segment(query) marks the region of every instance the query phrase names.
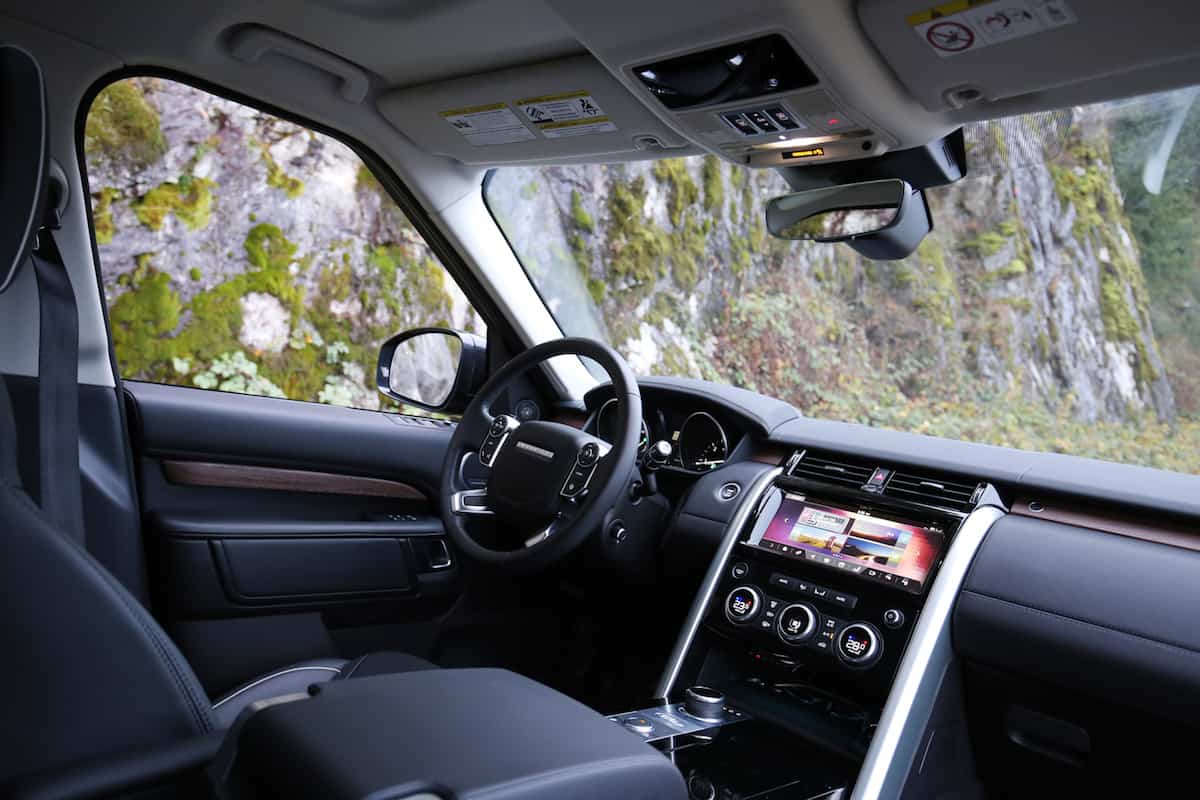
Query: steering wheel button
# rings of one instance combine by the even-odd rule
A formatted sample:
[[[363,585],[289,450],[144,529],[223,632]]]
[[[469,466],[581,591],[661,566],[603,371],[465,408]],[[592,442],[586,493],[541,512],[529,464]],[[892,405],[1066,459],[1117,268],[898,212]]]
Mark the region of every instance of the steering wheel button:
[[[587,442],[581,448],[577,458],[577,462],[580,467],[589,467],[595,464],[599,456],[599,448],[597,444],[593,442]]]

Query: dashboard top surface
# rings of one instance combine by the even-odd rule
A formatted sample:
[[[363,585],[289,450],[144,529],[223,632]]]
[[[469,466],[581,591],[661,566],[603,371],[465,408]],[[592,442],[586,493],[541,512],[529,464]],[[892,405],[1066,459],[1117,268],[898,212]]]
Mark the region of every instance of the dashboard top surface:
[[[715,408],[759,445],[776,447],[782,453],[801,448],[818,448],[898,467],[906,465],[981,479],[1013,491],[1054,493],[1121,506],[1136,506],[1169,515],[1200,517],[1200,476],[1053,453],[1042,453],[948,439],[836,421],[807,418],[790,405],[750,391],[694,379],[647,377],[638,380],[648,406],[667,404]],[[589,411],[594,413],[611,394],[610,386],[600,385],[584,398]],[[735,445],[730,441],[731,460],[736,460]]]

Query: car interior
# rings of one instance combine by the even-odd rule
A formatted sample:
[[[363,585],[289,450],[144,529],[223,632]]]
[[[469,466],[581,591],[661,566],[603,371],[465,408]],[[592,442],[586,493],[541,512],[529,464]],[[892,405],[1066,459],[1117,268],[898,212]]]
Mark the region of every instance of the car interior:
[[[1012,446],[814,415],[755,383],[751,350],[709,344],[714,372],[635,329],[619,336],[614,308],[646,317],[709,308],[693,289],[729,279],[792,239],[836,273],[844,253],[886,265],[918,257],[966,211],[934,196],[976,170],[982,123],[1186,90],[1200,82],[1200,7],[1175,0],[1129,5],[1106,0],[607,0],[344,0],[0,3],[0,679],[0,796],[19,798],[227,798],[809,800],[1107,796],[1179,790],[1200,722],[1200,475],[1117,455],[1090,457],[1050,440]],[[1105,277],[1125,269],[1119,237],[1071,257],[1100,259],[1093,326],[1055,335],[1099,352],[1100,415],[1141,403],[1174,413],[1157,349],[1144,350]],[[1049,251],[1117,212],[1078,204],[1053,236],[1011,234],[1015,255],[973,230],[974,255],[1000,263],[994,283],[1026,280]],[[726,234],[695,216],[725,174],[729,187],[776,180],[769,202],[728,187],[760,238],[721,240],[745,256],[683,268],[690,251]],[[746,349],[769,336],[730,312],[720,323]],[[835,335],[812,327],[798,333],[797,361]],[[553,238],[540,174],[561,182]],[[638,221],[652,209],[681,233],[658,238]],[[1022,417],[1001,395],[977,414]],[[801,306],[808,295],[781,284],[776,302]],[[1091,173],[1079,166],[1052,175],[1083,186]],[[1195,444],[1167,434],[1161,448],[1179,455]],[[671,166],[689,157],[704,191]],[[597,250],[592,237],[603,222],[616,244]],[[629,288],[641,281],[668,287],[652,299]],[[943,307],[925,303],[917,312],[936,328]],[[642,255],[675,271],[641,272]],[[577,175],[642,174],[628,183]],[[984,188],[982,205],[1010,202]]]

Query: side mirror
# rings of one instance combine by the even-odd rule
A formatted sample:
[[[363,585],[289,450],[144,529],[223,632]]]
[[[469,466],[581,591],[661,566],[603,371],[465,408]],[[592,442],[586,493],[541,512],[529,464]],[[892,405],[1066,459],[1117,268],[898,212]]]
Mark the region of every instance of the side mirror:
[[[932,229],[932,221],[924,194],[901,180],[880,180],[797,192],[772,199],[767,205],[766,224],[769,231],[778,238],[824,242],[845,242],[857,251],[873,259],[886,260],[902,259],[911,254]]]
[[[422,328],[403,332],[386,341],[381,347],[377,367],[377,384],[380,392],[396,401],[444,413],[458,413],[465,409],[470,399],[482,384],[486,375],[487,364],[486,341],[475,334],[439,328]]]

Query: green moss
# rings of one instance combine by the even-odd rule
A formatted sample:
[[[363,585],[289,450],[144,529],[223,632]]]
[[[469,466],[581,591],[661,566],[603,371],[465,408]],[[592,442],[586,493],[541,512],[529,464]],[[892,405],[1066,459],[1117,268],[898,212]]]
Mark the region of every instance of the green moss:
[[[709,212],[713,212],[720,216],[723,209],[725,200],[724,191],[724,183],[720,161],[716,156],[706,155],[703,160],[701,171],[701,175],[704,192],[704,209]]]
[[[113,240],[116,230],[112,212],[112,201],[120,196],[120,192],[113,188],[104,188],[97,194],[93,195],[94,200],[93,215],[96,243],[101,244],[108,244]]]
[[[597,305],[601,303],[604,299],[606,294],[606,285],[602,280],[594,278],[589,278],[587,282],[587,287],[589,294]]]
[[[660,293],[655,296],[645,317],[645,321],[656,328],[661,327],[666,320],[672,319],[675,309],[674,303],[667,293]]]
[[[1039,359],[1044,362],[1050,359],[1050,345],[1049,338],[1046,331],[1039,331],[1036,338],[1035,342]]]
[[[672,234],[672,252],[671,256],[672,272],[676,282],[682,289],[689,292],[694,289],[698,282],[700,265],[705,257],[706,242],[703,225],[693,216],[688,216],[681,227]]]
[[[572,256],[578,269],[586,276],[590,271],[591,263],[591,256],[584,238],[579,232],[569,234],[568,241]]]
[[[155,162],[166,153],[167,144],[161,130],[159,114],[146,99],[136,79],[126,79],[110,84],[97,95],[89,111],[85,126],[85,151],[89,157],[100,157],[122,162],[134,168],[143,167]]]
[[[669,246],[669,236],[643,214],[646,192],[644,177],[639,176],[628,183],[614,181],[608,198],[609,224],[608,236],[609,254],[608,268],[611,274],[639,285],[651,284],[664,273]]]
[[[148,192],[132,204],[132,209],[140,222],[155,231],[160,230],[169,214],[173,214],[190,229],[197,230],[207,227],[210,221],[214,199],[212,190],[216,186],[211,180],[184,175],[176,182],[163,183]]]
[[[571,197],[571,218],[574,225],[580,232],[593,233],[595,229],[595,225],[593,219],[583,206],[581,195],[577,190],[572,190]]]
[[[669,158],[656,161],[652,169],[653,176],[668,189],[668,216],[673,226],[677,227],[681,224],[683,213],[696,204],[699,198],[699,191],[687,168],[687,160],[680,158]]]
[[[261,157],[267,171],[267,185],[284,191],[288,198],[299,197],[304,191],[304,183],[299,179],[289,176],[273,158],[268,147],[264,143],[261,147]],[[360,176],[366,166],[360,168]]]
[[[965,250],[974,252],[984,257],[993,255],[1000,251],[1008,242],[1008,236],[999,232],[988,231],[970,240],[963,241],[961,247]]]
[[[372,171],[364,164],[360,164],[356,173],[355,191],[370,191],[385,195],[386,193],[383,187]]]
[[[951,329],[954,325],[954,313],[957,297],[957,285],[953,275],[947,265],[945,251],[940,242],[932,237],[926,237],[918,248],[917,255],[925,269],[921,277],[921,285],[914,302],[915,307],[927,315],[935,324],[944,329]]]
[[[1007,265],[993,273],[998,278],[1007,280],[1027,274],[1027,268],[1025,262],[1018,258],[1010,261]]]
[[[202,274],[199,268],[195,267],[191,267],[189,270],[189,276],[192,281],[197,282],[202,279]]]

